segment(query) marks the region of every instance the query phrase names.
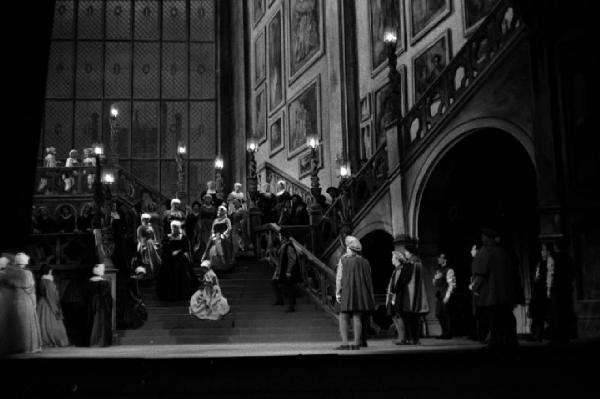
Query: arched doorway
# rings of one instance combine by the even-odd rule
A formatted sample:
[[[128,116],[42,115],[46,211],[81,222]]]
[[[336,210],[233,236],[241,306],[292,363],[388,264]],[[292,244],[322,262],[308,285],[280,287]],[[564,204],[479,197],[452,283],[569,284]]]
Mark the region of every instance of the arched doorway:
[[[485,225],[494,227],[501,232],[503,244],[511,251],[519,263],[524,286],[528,296],[529,276],[534,266],[538,251],[537,238],[538,234],[536,176],[533,164],[525,148],[509,134],[495,129],[487,129],[474,132],[450,149],[435,166],[424,188],[419,208],[418,221],[419,240],[427,275],[426,283],[431,281],[439,252],[445,252],[457,276],[455,335],[469,335],[472,323],[471,298],[468,288],[471,262],[470,248],[480,237],[479,228]],[[431,282],[429,295],[432,311],[428,319],[434,321],[435,296]],[[525,319],[518,320],[521,331]]]
[[[391,262],[391,254],[394,249],[393,238],[390,234],[382,230],[376,230],[367,234],[360,240],[363,249],[362,254],[370,263],[374,289],[376,295],[385,294],[390,276],[393,270],[393,266]]]

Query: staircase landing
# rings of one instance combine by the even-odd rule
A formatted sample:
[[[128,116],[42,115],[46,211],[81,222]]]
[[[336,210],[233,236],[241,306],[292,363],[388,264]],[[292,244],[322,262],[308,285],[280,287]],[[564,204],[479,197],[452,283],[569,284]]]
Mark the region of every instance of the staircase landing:
[[[219,321],[200,320],[188,313],[189,301],[161,301],[156,296],[154,282],[142,287],[142,295],[148,311],[148,320],[140,329],[119,330],[119,345],[168,345],[242,343],[272,343],[335,342],[339,339],[335,321],[310,301],[307,296],[297,298],[296,312],[284,313],[285,307],[273,305],[274,297],[271,285],[271,272],[262,262],[242,260],[232,273],[221,276],[219,280],[223,294],[227,299],[231,308],[231,312]]]

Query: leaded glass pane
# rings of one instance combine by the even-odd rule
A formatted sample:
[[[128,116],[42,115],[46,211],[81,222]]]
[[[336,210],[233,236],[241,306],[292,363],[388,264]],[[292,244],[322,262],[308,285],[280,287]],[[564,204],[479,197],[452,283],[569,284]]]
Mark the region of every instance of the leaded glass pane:
[[[191,0],[190,5],[190,39],[193,41],[202,41],[215,42],[215,4],[214,0]]]
[[[57,149],[56,158],[64,162],[68,156],[68,152],[72,149],[73,123],[73,103],[70,101],[46,101],[44,124],[44,143],[46,147],[53,146]]]
[[[52,38],[56,39],[72,39],[74,36],[74,0],[60,0],[56,1],[53,22]]]
[[[131,2],[128,0],[109,0],[106,4],[106,38],[112,40],[126,40],[131,38]]]
[[[161,105],[161,135],[160,139],[161,149],[161,156],[164,158],[175,158],[178,142],[188,147],[187,135],[188,127],[188,115],[186,102],[163,102]]]
[[[74,148],[78,150],[80,157],[83,155],[83,149],[91,147],[95,143],[99,142],[102,138],[102,121],[101,117],[102,113],[100,101],[78,101],[75,105],[75,125],[74,129],[75,133],[75,139]]]
[[[76,91],[76,96],[80,98],[98,98],[102,97],[102,77],[103,67],[102,62],[103,44],[100,42],[78,42],[77,49],[77,68]]]
[[[190,43],[190,98],[201,99],[214,99],[216,96],[216,82],[215,59],[215,54],[216,48],[214,44],[210,43]]]
[[[163,31],[162,40],[185,41],[187,38],[186,0],[166,0],[163,2],[162,23]]]
[[[69,98],[73,96],[74,53],[74,42],[54,42],[51,44],[50,55],[48,64],[47,87],[46,96],[50,98]]]
[[[134,43],[134,70],[133,83],[134,81],[133,93],[135,98],[159,98],[159,81],[160,77],[159,70],[160,64],[159,51],[160,47],[159,43]]]
[[[129,158],[130,156],[131,117],[131,105],[129,101],[118,101],[116,102],[108,100],[103,103],[103,136],[107,143],[110,138],[110,125],[109,121],[110,111],[112,104],[118,110],[117,123],[117,144],[118,146],[117,151],[120,158]]]
[[[78,39],[87,39],[98,40],[103,39],[103,23],[104,19],[103,10],[104,2],[100,0],[79,0],[78,17]]]
[[[135,0],[135,16],[134,39],[137,40],[160,40],[159,23],[159,5],[157,0]]]
[[[190,158],[196,158],[213,159],[216,153],[216,106],[214,102],[192,102],[190,105]]]
[[[114,98],[127,98],[131,96],[131,44],[128,42],[106,42],[106,49],[105,74],[105,97]]]
[[[138,102],[134,102],[133,108],[132,131],[132,158],[156,158],[158,155],[158,128],[159,124],[158,117],[159,113],[158,102]]]

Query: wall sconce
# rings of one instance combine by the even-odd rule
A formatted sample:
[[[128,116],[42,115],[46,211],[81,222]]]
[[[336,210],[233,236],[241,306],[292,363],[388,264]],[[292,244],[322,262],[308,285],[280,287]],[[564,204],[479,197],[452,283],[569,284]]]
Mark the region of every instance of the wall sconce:
[[[115,105],[111,105],[110,113],[111,117],[116,118],[118,116],[119,112]]]
[[[316,150],[320,144],[318,136],[313,134],[309,134],[311,135],[307,135],[307,143],[308,147],[312,149],[312,150]]]
[[[340,165],[340,175],[342,179],[346,179],[350,177],[351,175],[351,169],[349,164],[345,163],[344,163]]]
[[[103,184],[112,185],[115,181],[115,172],[111,169],[106,169],[102,175],[102,182]]]
[[[178,155],[182,156],[186,154],[187,151],[186,146],[182,145],[180,145],[177,147],[177,151]]]
[[[216,170],[222,170],[224,166],[224,161],[221,155],[220,155],[216,157],[214,165]]]
[[[93,144],[93,149],[94,155],[98,156],[102,156],[104,153],[104,149],[102,144],[96,143],[97,144]]]
[[[251,153],[253,153],[258,152],[259,148],[258,144],[258,140],[253,136],[252,136],[247,139],[247,151]]]

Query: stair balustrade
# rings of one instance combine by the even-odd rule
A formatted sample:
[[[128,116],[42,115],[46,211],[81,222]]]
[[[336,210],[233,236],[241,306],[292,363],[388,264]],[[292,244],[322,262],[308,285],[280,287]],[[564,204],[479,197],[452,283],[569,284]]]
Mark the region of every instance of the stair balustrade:
[[[285,182],[287,191],[292,195],[298,194],[308,206],[312,205],[313,198],[309,188],[298,180],[292,177],[275,166],[268,162],[264,162],[259,171],[260,174],[264,169],[266,182],[269,185],[271,193],[275,193],[277,189],[276,186],[277,182],[281,181]]]

